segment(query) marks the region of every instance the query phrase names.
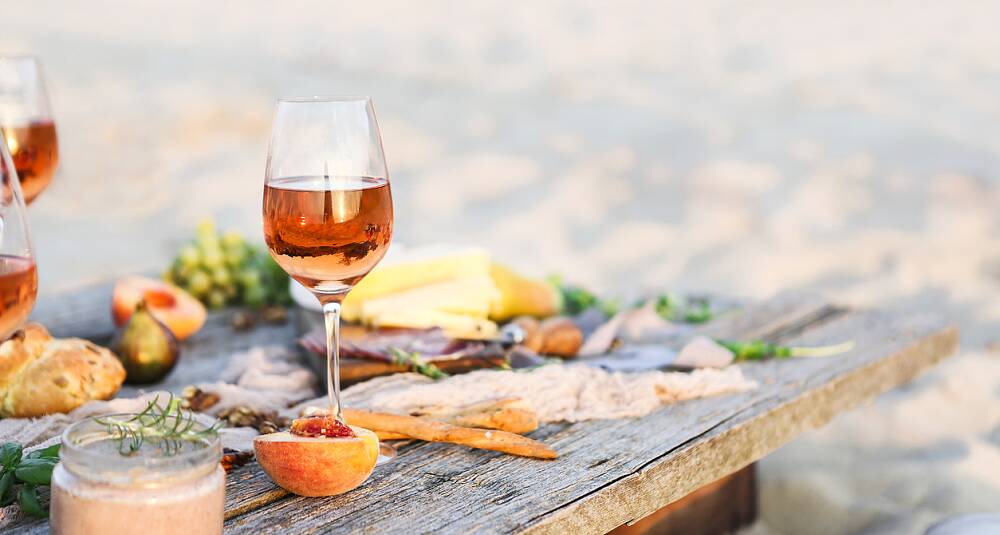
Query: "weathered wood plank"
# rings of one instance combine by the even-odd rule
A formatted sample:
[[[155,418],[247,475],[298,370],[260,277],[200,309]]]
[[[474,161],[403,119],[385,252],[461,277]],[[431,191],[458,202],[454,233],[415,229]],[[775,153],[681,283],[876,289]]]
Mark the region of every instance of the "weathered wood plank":
[[[757,518],[757,480],[756,476],[757,462],[700,488],[679,500],[667,505],[646,517],[611,530],[611,535],[723,535],[733,533],[752,524]]]
[[[824,343],[848,339],[855,339],[859,347],[850,354],[830,359],[801,359],[748,364],[745,371],[767,386],[746,397],[743,408],[732,413],[704,432],[693,434],[692,438],[641,469],[596,492],[539,516],[529,531],[540,533],[566,533],[605,532],[628,521],[640,518],[708,483],[743,467],[786,443],[801,432],[824,424],[836,414],[853,407],[884,391],[904,383],[957,349],[957,330],[935,318],[915,317],[900,319],[874,313],[851,315],[808,332],[792,342]]]
[[[637,470],[698,434],[703,434],[740,411],[747,401],[741,395],[689,404],[679,404],[641,419],[544,426],[534,436],[556,446],[562,456],[554,462],[542,462],[468,450],[446,445],[423,445],[400,456],[394,464],[378,470],[364,487],[345,496],[323,499],[290,497],[230,521],[228,527],[232,532],[249,531],[267,533],[283,532],[294,525],[294,531],[304,533],[320,531],[399,531],[415,525],[432,532],[503,532],[523,530],[537,521],[537,516],[556,510]],[[818,312],[830,309],[823,301],[784,297],[731,317],[711,328],[715,334],[735,337],[765,336],[839,314]]]

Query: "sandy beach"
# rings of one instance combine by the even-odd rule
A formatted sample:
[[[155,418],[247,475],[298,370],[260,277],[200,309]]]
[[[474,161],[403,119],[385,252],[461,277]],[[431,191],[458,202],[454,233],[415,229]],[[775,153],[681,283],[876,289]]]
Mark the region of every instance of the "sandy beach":
[[[273,101],[279,95],[372,94],[383,130],[396,207],[398,243],[478,245],[528,273],[554,273],[614,296],[657,289],[763,298],[786,289],[813,290],[850,305],[943,312],[962,328],[963,352],[917,381],[790,443],[761,463],[761,518],[750,534],[921,533],[933,522],[958,513],[996,510],[1000,501],[1000,131],[1000,34],[994,29],[999,7],[963,1],[945,4],[778,2],[770,4],[549,2],[530,8],[501,2],[382,2],[375,6],[311,1],[292,8],[264,2],[93,2],[86,5],[41,0],[6,10],[0,51],[37,53],[47,68],[60,138],[62,167],[52,186],[29,209],[43,292],[53,292],[117,275],[163,267],[204,216],[260,240],[260,200]]]

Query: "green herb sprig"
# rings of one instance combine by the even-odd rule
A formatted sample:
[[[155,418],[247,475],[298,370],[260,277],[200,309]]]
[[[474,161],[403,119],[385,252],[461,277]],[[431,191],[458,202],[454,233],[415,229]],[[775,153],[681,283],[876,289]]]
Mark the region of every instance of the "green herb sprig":
[[[155,440],[157,446],[169,456],[178,453],[186,442],[192,442],[217,435],[219,430],[224,424],[219,420],[206,429],[195,429],[194,412],[182,410],[180,398],[176,398],[171,394],[165,406],[159,404],[159,396],[153,399],[141,412],[126,419],[104,418],[93,418],[97,423],[107,426],[108,433],[119,442],[119,453],[128,456],[138,451],[147,440]]]
[[[396,348],[390,348],[390,352],[394,364],[409,366],[415,372],[435,380],[445,378],[450,375],[433,364],[425,361],[420,357],[419,353],[413,352],[409,352]]]
[[[696,324],[704,323],[711,320],[715,317],[710,301],[706,298],[681,298],[668,293],[656,298],[654,307],[658,315],[667,320],[677,322]],[[636,305],[641,307],[643,302]]]
[[[769,358],[812,357],[826,357],[846,352],[854,347],[854,342],[846,342],[832,345],[808,347],[802,347],[782,346],[758,340],[747,341],[717,340],[715,341],[735,354],[735,361],[762,360]]]
[[[666,293],[653,298],[654,309],[663,318],[672,322],[698,324],[707,322],[715,318],[716,315],[708,298],[682,298],[670,293]],[[552,275],[546,279],[561,292],[562,300],[562,314],[575,315],[593,308],[597,308],[607,317],[611,317],[623,308],[622,304],[616,299],[602,299],[592,292],[584,288],[564,283],[562,277],[558,275]],[[647,304],[650,299],[642,299],[632,304],[631,308],[638,308]]]
[[[23,446],[15,442],[9,442],[0,446],[0,506],[6,506],[16,501],[23,512],[28,515],[39,518],[48,517],[48,507],[42,505],[38,496],[38,487],[50,485],[53,470],[59,459],[59,444],[33,451],[23,456]]]

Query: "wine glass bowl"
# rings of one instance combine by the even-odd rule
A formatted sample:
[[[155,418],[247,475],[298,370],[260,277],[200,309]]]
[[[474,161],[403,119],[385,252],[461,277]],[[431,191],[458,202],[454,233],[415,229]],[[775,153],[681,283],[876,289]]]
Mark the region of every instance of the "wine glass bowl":
[[[327,332],[328,390],[331,410],[341,419],[339,396],[339,326],[340,304],[351,288],[383,258],[391,240],[393,225],[392,198],[380,134],[371,99],[364,97],[311,97],[279,100],[276,107],[266,169],[263,199],[263,226],[265,241],[273,258],[290,276],[312,292],[323,306]]]
[[[57,136],[41,66],[37,58],[30,56],[0,56],[0,124],[20,180],[25,202],[30,203],[50,184],[57,168],[59,158]]]
[[[322,303],[341,300],[348,291],[382,259],[389,245],[392,229],[392,204],[388,182],[384,178],[368,177],[335,177],[331,180],[321,176],[276,178],[265,185],[264,204],[265,239],[274,258],[288,274],[315,294]]]
[[[37,277],[36,266],[25,214],[25,209],[18,179],[4,136],[0,135],[0,341],[5,340],[25,323],[34,305],[37,293]]]

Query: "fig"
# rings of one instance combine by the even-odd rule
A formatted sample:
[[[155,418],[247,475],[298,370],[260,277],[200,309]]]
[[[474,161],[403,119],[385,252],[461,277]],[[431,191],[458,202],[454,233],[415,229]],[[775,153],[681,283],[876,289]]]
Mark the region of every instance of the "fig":
[[[156,382],[166,376],[177,363],[180,351],[177,340],[173,333],[149,311],[145,300],[139,300],[131,316],[112,344],[113,349],[126,371],[126,382],[133,384],[144,384]]]

